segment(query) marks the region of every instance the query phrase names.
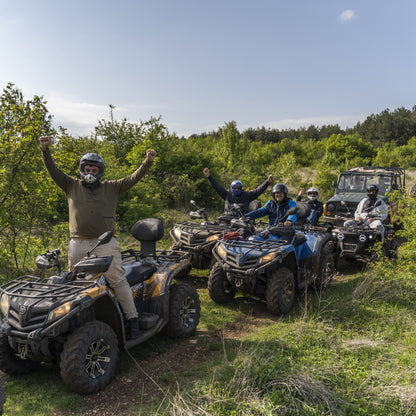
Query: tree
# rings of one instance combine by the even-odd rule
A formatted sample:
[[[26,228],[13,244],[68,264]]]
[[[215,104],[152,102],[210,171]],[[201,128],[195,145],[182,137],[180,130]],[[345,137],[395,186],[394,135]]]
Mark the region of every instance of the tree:
[[[46,132],[54,133],[51,127],[51,117],[48,113],[45,104],[40,97],[34,96],[32,100],[25,101],[22,93],[12,84],[8,84],[0,98],[0,262],[6,263],[12,261],[17,268],[24,267],[29,246],[35,240],[34,231],[50,213],[50,200],[48,195],[53,194],[53,189],[49,189],[40,154],[38,137]]]

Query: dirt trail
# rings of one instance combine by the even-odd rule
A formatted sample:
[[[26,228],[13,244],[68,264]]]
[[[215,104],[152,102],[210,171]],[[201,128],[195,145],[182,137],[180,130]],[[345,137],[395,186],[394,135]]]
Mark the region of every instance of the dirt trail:
[[[83,398],[82,406],[75,411],[69,411],[58,414],[64,416],[93,415],[108,416],[106,415],[130,416],[132,407],[138,411],[142,405],[152,403],[159,403],[163,400],[167,400],[174,395],[177,388],[177,379],[196,364],[200,364],[211,359],[214,353],[210,348],[211,344],[233,339],[240,339],[254,327],[266,326],[270,321],[270,315],[261,301],[251,303],[251,310],[249,314],[245,314],[236,321],[223,327],[221,330],[213,332],[198,330],[196,335],[189,339],[172,341],[164,352],[156,352],[146,353],[145,357],[141,357],[142,352],[141,345],[128,352],[121,352],[122,358],[127,369],[119,369],[116,376],[107,388],[100,392]],[[334,283],[338,283],[361,270],[361,265],[350,264],[343,267],[340,273],[334,279]],[[192,276],[186,282],[193,285],[197,290],[206,290],[206,280]],[[149,340],[150,348],[155,341]]]

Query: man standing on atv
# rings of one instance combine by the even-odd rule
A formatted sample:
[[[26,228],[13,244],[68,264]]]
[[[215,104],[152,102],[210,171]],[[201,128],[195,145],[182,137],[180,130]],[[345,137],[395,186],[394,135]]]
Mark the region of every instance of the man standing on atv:
[[[249,211],[249,203],[254,200],[266,190],[268,186],[273,180],[273,176],[269,175],[267,180],[252,191],[244,191],[243,186],[241,181],[235,179],[231,184],[229,192],[221,186],[210,173],[210,169],[204,168],[203,172],[216,192],[224,199],[224,214],[236,216],[240,215],[240,213],[236,213],[232,206],[235,204],[239,204],[241,213],[244,214]]]
[[[69,176],[57,167],[50,153],[51,136],[43,136],[39,138],[44,164],[54,182],[66,193],[69,209],[69,221],[70,241],[68,247],[68,266],[70,271],[79,260],[84,257],[91,248],[95,246],[98,237],[106,231],[115,231],[115,217],[118,197],[137,183],[148,171],[157,155],[153,150],[147,150],[146,158],[140,167],[130,176],[118,180],[100,181],[104,171],[104,160],[97,153],[87,153],[81,159],[79,167],[80,179]],[[109,243],[96,249],[96,255],[114,256],[106,276],[106,278],[114,291],[127,319],[127,339],[137,338],[140,334],[138,316],[129,285],[125,277],[122,263],[120,246],[114,236]]]
[[[305,220],[312,225],[316,225],[319,219],[323,213],[323,206],[322,202],[318,201],[318,197],[319,193],[318,188],[312,187],[307,190],[307,198],[302,201],[305,202],[311,207],[311,214]],[[296,198],[296,201],[300,201],[303,193],[301,189]]]
[[[374,184],[372,184],[367,187],[367,193],[368,197],[361,200],[355,212],[355,220],[345,221],[344,226],[353,226],[358,223],[363,223],[369,225],[369,228],[376,229],[380,232],[382,241],[384,241],[384,227],[382,223],[388,216],[388,208],[386,204],[382,199],[377,197],[379,188]]]
[[[285,220],[286,213],[290,208],[297,207],[296,202],[287,196],[288,192],[287,186],[281,183],[279,183],[273,186],[272,193],[273,199],[268,201],[263,207],[245,214],[246,217],[253,219],[261,218],[268,215],[269,221],[269,226],[275,225],[284,219],[283,225],[286,227],[292,226],[297,220],[297,215],[289,215]]]

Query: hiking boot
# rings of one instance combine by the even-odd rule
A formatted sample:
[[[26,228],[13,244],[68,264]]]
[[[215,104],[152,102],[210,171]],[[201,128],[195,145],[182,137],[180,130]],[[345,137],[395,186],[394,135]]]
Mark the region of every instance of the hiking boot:
[[[139,319],[136,317],[137,318],[132,318],[127,320],[127,339],[134,339],[138,337],[139,337],[140,333],[139,323]]]

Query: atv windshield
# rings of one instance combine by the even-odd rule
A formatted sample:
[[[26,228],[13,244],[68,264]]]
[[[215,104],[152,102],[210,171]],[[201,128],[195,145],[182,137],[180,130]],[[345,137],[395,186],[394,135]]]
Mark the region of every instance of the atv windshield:
[[[397,189],[401,186],[397,182],[398,178],[400,183],[400,178],[389,176],[362,174],[355,173],[353,174],[341,174],[337,186],[336,193],[345,192],[360,192],[365,193],[368,186],[373,184],[377,186],[379,190],[379,194],[383,195],[387,192],[393,189]]]

